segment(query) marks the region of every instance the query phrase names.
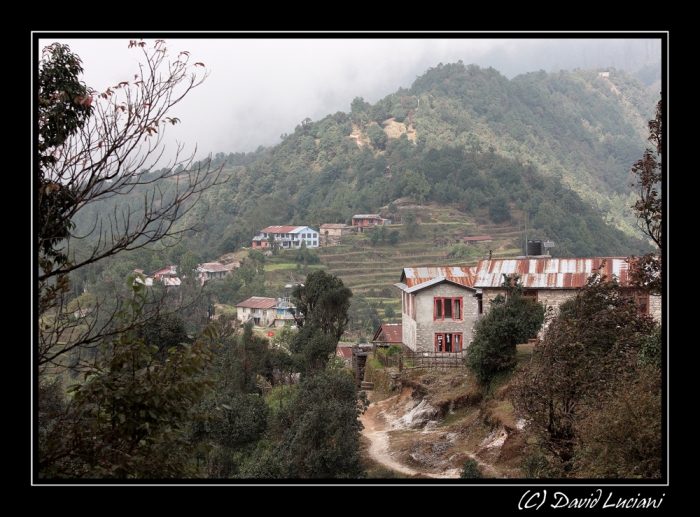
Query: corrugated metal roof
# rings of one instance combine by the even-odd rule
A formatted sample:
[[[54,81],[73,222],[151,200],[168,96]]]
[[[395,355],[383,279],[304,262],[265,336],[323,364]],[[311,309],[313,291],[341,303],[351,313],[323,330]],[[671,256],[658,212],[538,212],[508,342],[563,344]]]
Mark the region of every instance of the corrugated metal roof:
[[[596,258],[537,258],[481,260],[477,267],[477,277],[474,286],[481,288],[499,288],[503,280],[502,274],[512,275],[519,274],[522,285],[528,288],[549,289],[574,289],[583,287],[592,273],[599,273],[610,278],[615,275],[622,286],[629,285],[627,257],[598,257]]]
[[[373,341],[377,341],[393,343],[402,343],[402,324],[382,324],[375,334]],[[384,339],[380,339],[383,333]]]
[[[475,266],[429,267],[404,268],[401,278],[401,282],[393,285],[407,292],[413,292],[443,281],[447,281],[473,288],[497,288],[501,286],[503,279],[502,275],[521,274],[521,284],[526,288],[547,289],[576,289],[584,286],[592,273],[599,273],[611,279],[615,274],[621,286],[630,286],[628,258],[622,257],[566,258],[540,257],[536,258],[502,259],[482,260]]]
[[[264,309],[275,308],[277,304],[277,300],[275,298],[257,297],[254,296],[237,304],[236,307],[240,307],[258,309]]]
[[[342,229],[349,228],[348,225],[344,224],[325,223],[320,226],[321,229]]]
[[[381,216],[378,214],[357,214],[352,217],[353,219],[358,218],[380,218],[381,220]]]
[[[344,346],[338,345],[336,350],[338,355],[344,358],[345,359],[352,359],[352,347],[350,346]]]
[[[307,228],[307,226],[270,226],[262,230],[259,232],[268,233],[293,233],[296,231]]]
[[[236,267],[232,264],[225,265],[217,262],[211,263],[203,263],[198,267],[198,271],[203,272],[221,272],[230,271]]]
[[[449,266],[447,267],[428,267],[406,268],[403,269],[401,280],[409,288],[417,286],[429,281],[438,279],[442,280],[446,280],[469,287],[473,286],[476,279],[476,266]]]

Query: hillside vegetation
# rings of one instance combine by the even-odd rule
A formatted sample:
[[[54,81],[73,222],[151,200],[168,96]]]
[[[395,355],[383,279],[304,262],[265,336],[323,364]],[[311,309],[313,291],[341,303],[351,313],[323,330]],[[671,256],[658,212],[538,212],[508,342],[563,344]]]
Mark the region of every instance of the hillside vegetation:
[[[649,251],[648,243],[639,238],[630,209],[634,197],[629,187],[629,168],[646,147],[646,124],[659,94],[648,90],[638,79],[614,68],[606,79],[591,70],[552,73],[534,72],[509,80],[495,70],[459,63],[432,67],[408,89],[401,89],[372,105],[356,97],[348,113],[338,112],[318,121],[304,120],[275,147],[259,148],[255,153],[219,153],[210,160],[213,166],[223,166],[230,179],[225,185],[210,189],[191,215],[191,219],[206,213],[205,225],[185,238],[186,248],[197,251],[203,260],[211,260],[249,245],[257,230],[272,224],[304,224],[317,227],[324,222],[347,222],[354,213],[375,213],[404,197],[416,205],[455,214],[474,226],[507,223],[514,231],[527,225],[530,237],[556,241],[554,256],[623,255]],[[109,213],[109,207],[94,204],[91,213],[82,213],[76,221],[78,228],[90,228],[99,214]],[[401,211],[385,210],[385,214],[400,222]],[[135,207],[141,200],[137,190],[131,198]]]

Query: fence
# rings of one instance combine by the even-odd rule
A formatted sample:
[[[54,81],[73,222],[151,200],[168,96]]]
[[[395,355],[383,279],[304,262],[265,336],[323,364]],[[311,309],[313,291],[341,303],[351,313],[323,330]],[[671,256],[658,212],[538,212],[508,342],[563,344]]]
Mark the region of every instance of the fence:
[[[374,355],[377,359],[385,368],[392,367],[397,367],[400,372],[403,368],[402,354],[401,353],[390,355],[386,355],[377,347]]]
[[[404,369],[421,368],[448,369],[464,369],[465,367],[462,352],[445,352],[441,353],[421,352],[414,352],[409,349],[404,348],[402,361]]]

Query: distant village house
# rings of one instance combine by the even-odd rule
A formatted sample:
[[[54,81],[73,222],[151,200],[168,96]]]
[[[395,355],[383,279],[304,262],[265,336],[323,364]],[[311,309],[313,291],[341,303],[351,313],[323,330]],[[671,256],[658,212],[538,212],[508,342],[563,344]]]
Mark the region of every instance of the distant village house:
[[[300,249],[302,242],[305,242],[307,248],[314,248],[319,247],[320,243],[319,238],[319,233],[308,226],[270,226],[259,231],[252,241],[252,247],[255,249],[262,249],[269,248],[270,244],[269,240],[271,236],[281,249]]]
[[[167,265],[147,275],[145,274],[143,269],[134,269],[134,272],[145,276],[145,286],[152,286],[154,281],[160,281],[166,287],[176,287],[180,285],[181,281],[177,274],[177,267],[172,265]],[[137,277],[136,281],[141,282],[140,278]]]
[[[357,228],[361,232],[368,228],[371,228],[377,225],[388,225],[392,223],[390,219],[383,218],[378,214],[357,214],[352,217],[351,222],[352,226]]]
[[[204,263],[199,265],[196,271],[196,275],[200,278],[201,283],[203,284],[209,280],[216,279],[222,279],[231,274],[233,270],[239,267],[240,263],[233,263],[224,265],[218,262],[212,262],[208,263]]]
[[[242,324],[252,319],[255,326],[274,327],[283,327],[286,323],[295,324],[295,319],[296,307],[286,299],[278,298],[258,297],[254,296],[236,304],[237,314],[237,318]]]

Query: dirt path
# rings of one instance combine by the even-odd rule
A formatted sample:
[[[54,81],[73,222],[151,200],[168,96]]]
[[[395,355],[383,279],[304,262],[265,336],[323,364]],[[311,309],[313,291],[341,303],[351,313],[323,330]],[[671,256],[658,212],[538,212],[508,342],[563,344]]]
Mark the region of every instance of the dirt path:
[[[414,477],[435,478],[459,478],[459,469],[450,469],[442,471],[438,469],[418,469],[410,467],[396,458],[396,453],[391,452],[391,432],[410,432],[414,437],[408,442],[416,443],[431,442],[436,434],[441,434],[441,431],[434,431],[427,428],[408,428],[403,420],[409,410],[415,409],[415,402],[411,400],[410,389],[405,389],[399,394],[389,398],[371,403],[366,412],[360,417],[364,426],[363,435],[370,440],[369,455],[376,461],[391,469]],[[374,393],[369,391],[368,396],[372,402]]]
[[[372,401],[379,397],[373,392],[367,393],[371,403],[369,407],[360,418],[364,426],[363,434],[370,442],[368,453],[373,460],[393,470],[413,477],[436,478],[460,478],[460,468],[428,467],[421,469],[410,467],[401,461],[398,453],[391,451],[392,433],[401,433],[402,448],[428,443],[434,443],[440,436],[444,437],[445,433],[444,429],[434,429],[429,425],[419,428],[407,427],[406,422],[416,410],[420,409],[411,398],[410,394],[411,390],[407,389],[392,397],[381,400]],[[499,477],[493,466],[485,462],[470,452],[464,452],[467,456],[476,460],[486,477]],[[493,436],[487,441],[491,444],[481,443],[485,447],[496,446],[499,437]],[[393,435],[394,440],[400,439],[398,435]],[[405,433],[410,433],[412,437],[407,437]],[[404,461],[408,455],[402,454]]]
[[[395,404],[400,395],[399,395],[377,402],[372,402],[360,419],[364,426],[363,435],[369,439],[371,444],[369,450],[370,456],[376,461],[391,469],[411,476],[421,474],[427,475],[433,477],[426,473],[422,473],[401,464],[392,457],[389,451],[389,438],[388,433],[392,428],[385,415],[390,414],[384,410]],[[370,401],[372,397],[369,393]]]

